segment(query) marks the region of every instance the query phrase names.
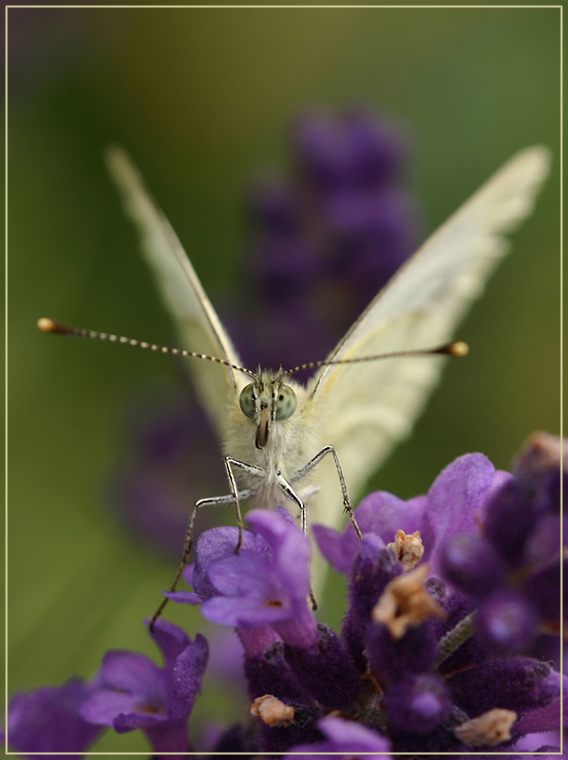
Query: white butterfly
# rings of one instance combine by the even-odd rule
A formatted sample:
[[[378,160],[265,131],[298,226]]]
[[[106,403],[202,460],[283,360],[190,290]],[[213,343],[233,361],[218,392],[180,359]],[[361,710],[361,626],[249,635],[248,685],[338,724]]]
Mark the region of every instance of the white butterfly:
[[[339,487],[338,472],[352,499],[356,499],[369,476],[377,469],[397,442],[407,437],[441,372],[442,357],[411,357],[361,363],[323,365],[305,387],[278,373],[246,373],[229,339],[175,233],[146,190],[140,175],[124,152],[113,147],[108,153],[109,168],[120,188],[128,212],[141,233],[145,257],[155,275],[162,298],[173,317],[183,344],[191,351],[218,358],[223,364],[190,360],[188,365],[203,403],[222,443],[232,495],[204,501],[216,503],[234,503],[235,495],[269,509],[280,503],[301,507],[302,525],[305,519],[304,501],[308,500],[310,521],[336,527],[340,524],[347,493]],[[417,350],[446,343],[473,300],[478,296],[495,265],[509,248],[504,234],[513,230],[529,213],[551,162],[548,149],[532,146],[513,157],[443,224],[379,293],[328,357],[329,363],[388,353]],[[335,459],[337,470],[322,463],[321,459]]]

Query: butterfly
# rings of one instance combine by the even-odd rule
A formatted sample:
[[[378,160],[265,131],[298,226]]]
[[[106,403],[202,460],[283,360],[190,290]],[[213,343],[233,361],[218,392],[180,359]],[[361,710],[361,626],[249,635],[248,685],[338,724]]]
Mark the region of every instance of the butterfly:
[[[117,147],[107,150],[107,163],[122,196],[127,212],[139,230],[144,256],[154,274],[158,289],[187,350],[169,349],[104,334],[103,338],[190,357],[188,367],[203,405],[222,444],[231,493],[198,502],[191,513],[183,559],[173,589],[189,556],[197,509],[208,504],[235,504],[240,529],[242,522],[239,504],[242,499],[270,509],[281,503],[298,508],[303,529],[307,529],[307,511],[311,521],[338,528],[346,511],[356,527],[350,504],[397,443],[408,436],[440,375],[444,359],[434,353],[463,353],[463,343],[428,352],[423,347],[445,345],[509,246],[506,236],[531,212],[537,193],[549,170],[550,154],[544,146],[526,148],[508,161],[425,242],[376,296],[325,361],[312,363],[319,369],[304,387],[290,376],[298,369],[254,372],[242,366],[234,346],[206,294],[175,232],[148,192],[140,174],[126,153]],[[320,586],[322,571],[316,564],[314,587]],[[91,337],[101,337],[100,333],[73,331]],[[324,467],[326,458],[335,466]]]

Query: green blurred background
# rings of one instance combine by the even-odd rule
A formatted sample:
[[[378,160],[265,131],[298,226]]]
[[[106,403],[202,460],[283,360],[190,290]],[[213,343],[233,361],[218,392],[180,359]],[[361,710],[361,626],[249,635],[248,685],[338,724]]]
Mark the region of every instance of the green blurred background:
[[[559,9],[306,9],[10,9],[9,14],[9,559],[9,690],[59,683],[75,672],[91,677],[108,648],[133,648],[157,656],[141,621],[155,610],[161,589],[169,583],[175,563],[157,558],[117,527],[104,497],[105,477],[123,450],[123,418],[131,398],[147,387],[167,387],[177,372],[168,360],[127,349],[51,338],[36,331],[35,319],[47,315],[69,324],[110,331],[158,342],[171,341],[171,327],[137,251],[136,239],[104,170],[100,152],[110,142],[127,146],[183,242],[214,304],[240,299],[236,284],[243,253],[243,189],[251,174],[266,167],[287,168],[286,134],[293,117],[308,106],[336,109],[363,102],[381,108],[407,125],[416,147],[408,183],[423,207],[424,231],[432,231],[502,163],[526,144],[543,143],[552,147],[556,161],[535,213],[515,237],[515,247],[458,333],[473,346],[468,360],[452,363],[411,440],[400,447],[373,484],[405,498],[426,491],[441,468],[457,456],[474,450],[486,453],[498,467],[506,468],[527,435],[535,429],[559,432]],[[143,737],[110,734],[96,746],[108,751],[145,750]],[[210,699],[198,706],[195,719],[220,718],[231,705],[210,687]],[[192,634],[206,629],[199,613],[186,607],[168,612]],[[323,604],[325,620],[338,621],[344,600],[341,592],[328,595]]]

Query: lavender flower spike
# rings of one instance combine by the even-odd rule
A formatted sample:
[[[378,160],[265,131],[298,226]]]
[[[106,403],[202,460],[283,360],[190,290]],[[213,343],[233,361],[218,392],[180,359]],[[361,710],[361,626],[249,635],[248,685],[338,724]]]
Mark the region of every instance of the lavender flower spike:
[[[538,436],[523,453],[515,474],[499,473],[481,453],[462,456],[443,470],[427,495],[404,501],[384,492],[367,496],[355,513],[364,537],[358,541],[350,525],[343,534],[316,526],[314,532],[325,557],[349,579],[348,606],[340,634],[315,620],[308,604],[310,543],[285,509],[251,511],[239,554],[235,554],[238,536],[236,526],[208,531],[197,541],[195,566],[187,566],[184,577],[193,590],[167,595],[178,601],[201,605],[206,618],[234,627],[245,652],[235,653],[235,665],[242,669],[248,693],[238,700],[239,716],[254,702],[246,721],[227,726],[201,751],[257,757],[274,753],[285,758],[401,754],[492,752],[501,750],[511,760],[517,752],[542,748],[552,757],[565,716],[561,714],[561,692],[567,681],[552,665],[559,643],[559,585],[564,553],[559,540],[561,521],[558,493],[564,473],[553,438]],[[9,721],[11,745],[19,751],[85,752],[103,725],[122,733],[140,727],[151,742],[155,756],[185,754],[191,749],[187,724],[207,661],[208,647],[201,635],[192,640],[176,626],[159,618],[153,637],[165,657],[162,668],[140,653],[124,651],[108,652],[98,675],[86,685],[79,681],[13,698]],[[420,532],[425,558],[412,569],[404,566],[392,543],[397,531]],[[427,576],[434,568],[445,577]]]

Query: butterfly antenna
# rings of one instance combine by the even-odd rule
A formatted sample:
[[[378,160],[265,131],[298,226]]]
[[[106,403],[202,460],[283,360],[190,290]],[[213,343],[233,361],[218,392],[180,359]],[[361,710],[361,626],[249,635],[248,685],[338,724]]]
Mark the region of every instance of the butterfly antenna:
[[[469,352],[469,345],[462,341],[455,341],[453,342],[436,348],[395,352],[363,357],[358,357],[350,359],[334,360],[325,360],[307,363],[282,371],[281,376],[290,375],[305,369],[309,369],[332,365],[360,363],[392,358],[425,356],[434,355],[447,355],[455,357],[465,357]]]
[[[247,374],[254,379],[255,375],[252,371],[219,358],[178,348],[172,348],[113,334],[65,326],[48,318],[40,318],[37,323],[37,327],[44,332],[115,343],[119,343],[160,353],[204,360],[213,362]]]

